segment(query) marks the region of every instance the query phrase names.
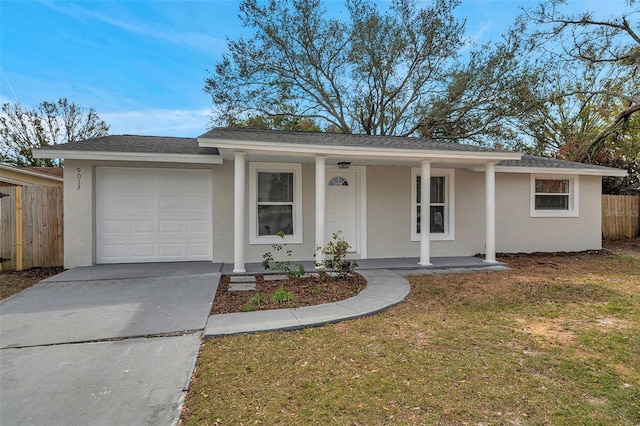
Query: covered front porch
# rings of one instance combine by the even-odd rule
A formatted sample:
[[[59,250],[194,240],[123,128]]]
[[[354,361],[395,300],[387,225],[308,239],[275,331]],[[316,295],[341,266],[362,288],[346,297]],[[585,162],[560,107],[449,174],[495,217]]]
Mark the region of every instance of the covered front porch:
[[[400,264],[405,269],[452,264],[451,259],[438,257],[484,253],[485,257],[471,262],[496,264],[496,165],[500,160],[520,158],[521,154],[412,138],[319,134],[295,132],[243,131],[241,140],[235,129],[215,129],[197,139],[201,147],[217,147],[225,161],[233,162],[233,273],[251,272],[252,263],[273,244],[285,244],[296,251],[298,258],[324,260],[321,250],[332,238],[334,232],[339,231],[353,249],[361,267],[383,267],[390,262]],[[466,207],[455,208],[457,194],[452,189],[457,175],[463,176],[460,193],[475,201]],[[450,249],[445,253],[432,253],[433,241]],[[335,196],[337,188],[349,189],[349,196]],[[275,236],[280,229],[287,237],[283,242]],[[390,259],[397,256],[399,260],[380,262],[375,259]],[[314,270],[313,261],[304,266]],[[457,226],[464,230],[456,235]],[[350,208],[336,209],[336,205]],[[473,237],[473,245],[466,242]]]

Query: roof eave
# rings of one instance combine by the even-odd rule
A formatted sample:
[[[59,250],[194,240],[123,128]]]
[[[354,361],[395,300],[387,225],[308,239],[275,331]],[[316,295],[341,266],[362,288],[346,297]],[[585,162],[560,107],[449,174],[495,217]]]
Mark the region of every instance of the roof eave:
[[[578,175],[605,176],[625,177],[629,174],[626,170],[610,168],[612,169],[567,168],[553,167],[533,167],[511,166],[496,166],[496,172],[509,173],[541,174],[555,174]],[[477,169],[474,171],[482,171],[482,169]]]
[[[118,161],[162,162],[171,163],[210,164],[223,164],[223,157],[219,155],[197,154],[161,153],[118,152],[65,150],[40,148],[32,151],[35,158],[59,158],[77,160]]]
[[[471,151],[433,150],[369,147],[338,146],[334,145],[277,143],[269,142],[245,141],[231,141],[223,139],[205,138],[199,137],[198,142],[201,147],[214,147],[219,149],[226,149],[243,152],[279,153],[313,155],[328,155],[361,157],[383,157],[425,159],[469,159],[489,161],[518,160],[522,157],[521,153],[502,151],[475,152]]]

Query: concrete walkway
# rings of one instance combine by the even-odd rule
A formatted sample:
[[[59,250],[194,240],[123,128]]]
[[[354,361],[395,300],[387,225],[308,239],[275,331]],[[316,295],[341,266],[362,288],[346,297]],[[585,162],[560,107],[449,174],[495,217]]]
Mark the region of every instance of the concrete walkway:
[[[396,273],[385,269],[361,270],[357,271],[368,281],[366,287],[358,295],[342,301],[300,308],[211,315],[204,332],[204,338],[209,338],[244,333],[281,330],[291,330],[337,322],[369,315],[382,311],[403,301],[409,293],[410,285],[405,279]]]
[[[300,308],[213,315],[209,317],[204,333],[205,339],[235,334],[282,330],[292,330],[338,322],[374,314],[382,311],[403,301],[409,293],[410,285],[403,276],[412,275],[441,274],[502,271],[508,269],[503,263],[487,264],[476,258],[464,258],[464,262],[457,258],[451,258],[446,261],[441,261],[438,266],[429,268],[414,268],[414,263],[403,260],[383,259],[383,263],[398,268],[394,270],[384,269],[369,269],[377,263],[371,262],[365,267],[356,271],[367,280],[367,286],[358,295],[342,301],[314,306]]]

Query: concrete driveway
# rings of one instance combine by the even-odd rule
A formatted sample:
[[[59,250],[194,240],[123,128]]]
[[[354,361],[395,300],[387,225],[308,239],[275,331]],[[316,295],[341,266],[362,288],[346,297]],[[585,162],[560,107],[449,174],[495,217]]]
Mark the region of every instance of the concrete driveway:
[[[190,376],[201,342],[201,332],[205,327],[220,276],[220,265],[207,262],[121,265],[106,265],[73,269],[46,280],[0,303],[0,423],[15,425],[57,425],[170,424],[176,420],[177,410]]]

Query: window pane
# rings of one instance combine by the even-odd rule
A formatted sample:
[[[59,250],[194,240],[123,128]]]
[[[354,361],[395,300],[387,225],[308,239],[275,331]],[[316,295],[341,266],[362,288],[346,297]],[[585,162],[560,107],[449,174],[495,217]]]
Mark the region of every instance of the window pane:
[[[444,213],[445,207],[443,206],[431,206],[430,209],[431,213],[430,222],[430,233],[445,233],[445,228]],[[416,230],[419,235],[421,231],[420,216],[421,218],[421,206],[417,206],[417,219]]]
[[[258,236],[277,235],[278,232],[283,231],[287,235],[293,235],[293,209],[291,205],[258,205]]]
[[[293,202],[293,180],[293,173],[281,172],[258,172],[258,202]]]
[[[344,178],[340,176],[335,176],[329,181],[328,186],[347,186],[349,185],[347,180]]]
[[[444,214],[444,206],[431,206],[430,211],[431,211],[430,226],[430,233],[445,233]]]
[[[536,179],[535,184],[535,193],[548,193],[569,194],[569,180],[547,179]]]
[[[430,181],[431,183],[430,193],[430,197],[431,203],[445,203],[445,176],[439,176],[437,177],[431,177]]]
[[[430,181],[431,185],[430,190],[430,203],[445,203],[445,176],[437,176],[435,177],[431,177]],[[416,176],[417,190],[417,203],[420,204],[421,202],[421,176]]]
[[[569,210],[569,195],[535,195],[535,210]]]

